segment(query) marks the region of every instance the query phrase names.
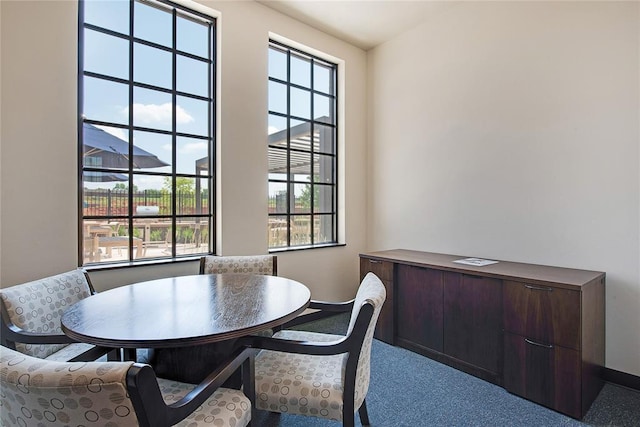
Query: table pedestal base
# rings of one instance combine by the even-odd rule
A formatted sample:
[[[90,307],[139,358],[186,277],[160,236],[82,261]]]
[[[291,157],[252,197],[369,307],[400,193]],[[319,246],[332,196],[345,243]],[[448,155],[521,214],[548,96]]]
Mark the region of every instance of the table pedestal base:
[[[153,366],[155,372],[158,377],[194,384],[198,384],[203,380],[221,364],[236,348],[236,340],[229,340],[208,344],[175,348],[162,348],[150,350],[148,363]],[[224,386],[238,388],[241,384],[241,378],[239,372],[231,376]]]

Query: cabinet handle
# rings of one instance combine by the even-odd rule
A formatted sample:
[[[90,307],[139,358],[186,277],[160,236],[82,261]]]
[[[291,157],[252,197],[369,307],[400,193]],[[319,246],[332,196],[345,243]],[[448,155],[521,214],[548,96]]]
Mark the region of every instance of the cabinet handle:
[[[545,291],[552,292],[553,290],[553,288],[547,287],[541,287],[524,284],[525,288],[531,289],[532,290]]]
[[[369,262],[373,264],[382,264],[382,261],[370,259]]]
[[[545,344],[537,343],[526,338],[524,338],[524,341],[529,344],[537,346],[546,348],[551,349],[555,346],[552,345],[549,345]]]

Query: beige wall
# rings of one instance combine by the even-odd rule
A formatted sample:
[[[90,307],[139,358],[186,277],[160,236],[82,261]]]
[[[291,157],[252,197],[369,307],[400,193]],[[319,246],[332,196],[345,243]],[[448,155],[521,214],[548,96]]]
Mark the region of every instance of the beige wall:
[[[625,2],[468,2],[449,9],[420,26],[369,52],[369,132],[370,136],[368,245],[369,249],[402,248],[605,271],[607,275],[606,302],[606,365],[610,368],[640,375],[639,178],[639,3]]]
[[[627,2],[498,3],[474,2],[459,4],[367,54],[252,2],[200,2],[221,12],[221,49],[220,192],[220,251],[227,254],[266,252],[266,98],[267,38],[270,31],[346,60],[344,164],[346,247],[279,254],[279,273],[310,285],[315,298],[338,300],[351,296],[357,284],[357,254],[365,248],[371,250],[398,247],[607,271],[607,367],[640,376],[640,272],[639,57],[638,3]],[[0,1],[2,56],[0,122],[0,283],[2,287],[76,267],[76,5],[73,1],[14,2]],[[92,272],[97,288],[104,289],[138,280],[196,272],[195,262]]]
[[[336,300],[352,298],[359,282],[358,253],[364,250],[366,161],[362,154],[365,149],[366,52],[299,23],[254,2],[199,2],[219,13],[220,62],[219,179],[219,252],[223,254],[266,253],[267,183],[267,50],[270,31],[345,61],[344,73],[346,90],[343,95],[347,103],[343,121],[344,205],[345,246],[278,254],[279,274],[307,283],[314,298]],[[2,54],[1,179],[0,284],[7,286],[77,267],[77,248],[76,131],[77,3],[73,1],[4,1],[0,2]],[[101,290],[136,281],[172,275],[197,273],[197,264],[193,262],[90,272],[96,288]]]

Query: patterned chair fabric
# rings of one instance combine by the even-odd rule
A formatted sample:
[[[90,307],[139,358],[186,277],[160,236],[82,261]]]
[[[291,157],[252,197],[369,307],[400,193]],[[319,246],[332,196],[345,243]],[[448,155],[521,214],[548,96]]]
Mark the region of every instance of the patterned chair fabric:
[[[212,274],[235,273],[251,274],[270,275],[277,276],[277,256],[273,255],[251,255],[247,256],[205,256],[201,258],[200,270],[200,274]]]
[[[239,390],[224,388],[219,388],[209,399],[194,412],[179,423],[174,425],[181,427],[212,426],[221,426],[238,427],[248,425],[251,419],[251,401]],[[194,385],[158,378],[159,385],[164,401],[168,404],[176,402],[193,390]]]
[[[344,353],[332,355],[313,355],[267,350],[262,350],[255,359],[256,408],[276,412],[284,412],[311,416],[341,421],[345,419],[343,411],[345,399],[344,393],[347,376],[347,362],[352,353]],[[374,329],[382,306],[386,298],[386,291],[380,279],[370,272],[360,285],[353,307],[347,337],[352,333],[361,308],[366,304],[372,304],[374,309],[361,345],[355,373],[354,402],[354,412],[363,405],[369,387],[370,375],[370,358]],[[274,337],[288,340],[318,342],[333,342],[345,338],[342,336],[302,331],[284,330],[276,333]]]
[[[62,335],[60,319],[65,310],[75,303],[91,295],[93,291],[83,270],[77,269],[71,271],[0,290],[0,302],[3,306],[4,313],[14,325],[27,332],[55,335]],[[22,353],[39,358],[63,361],[69,360],[95,346],[80,343],[66,344],[30,344],[15,342],[15,349]]]
[[[0,345],[0,373],[2,402],[0,406],[0,425],[5,426],[49,426],[54,425],[83,426],[139,426],[138,417],[133,403],[130,398],[131,392],[127,385],[127,377],[134,362],[57,362],[34,358]],[[175,425],[182,426],[247,426],[251,417],[251,403],[240,390],[218,388],[196,411]],[[194,385],[161,379],[157,379],[162,398],[168,404],[178,401],[194,389]]]
[[[322,356],[263,350],[257,355],[255,364],[256,398],[256,408],[268,411],[308,415],[335,420],[342,420],[344,370],[346,365],[346,354]],[[329,342],[343,338],[342,336],[303,331],[283,330],[275,334],[273,338],[279,338],[302,341]]]

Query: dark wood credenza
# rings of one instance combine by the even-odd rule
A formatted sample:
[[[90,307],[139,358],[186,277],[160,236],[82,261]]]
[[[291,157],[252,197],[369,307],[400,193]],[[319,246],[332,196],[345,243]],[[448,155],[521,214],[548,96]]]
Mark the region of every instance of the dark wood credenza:
[[[603,386],[602,371],[605,359],[605,273],[601,272],[502,261],[486,266],[465,265],[452,262],[467,257],[398,249],[360,254],[360,270],[362,278],[370,270],[383,280],[387,290],[387,298],[379,318],[375,337],[390,344],[406,348],[503,387],[508,391],[577,419],[582,419]]]

